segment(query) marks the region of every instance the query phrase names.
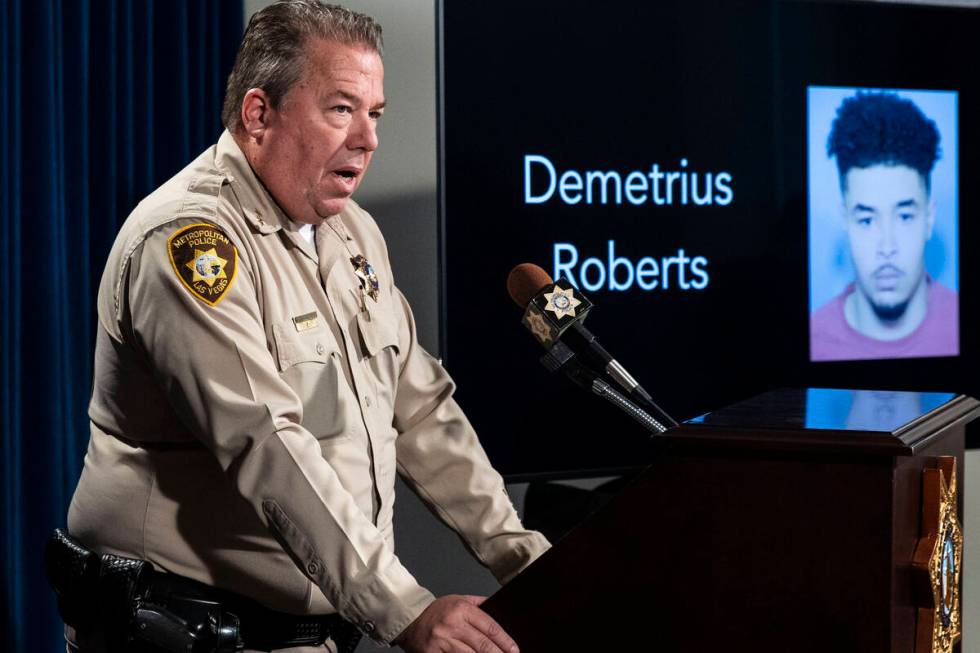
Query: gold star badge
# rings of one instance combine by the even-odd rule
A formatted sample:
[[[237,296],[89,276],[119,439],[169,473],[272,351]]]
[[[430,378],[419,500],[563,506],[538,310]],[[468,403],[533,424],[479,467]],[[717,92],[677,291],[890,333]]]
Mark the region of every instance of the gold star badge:
[[[547,302],[545,309],[554,313],[560,319],[566,316],[575,317],[576,313],[575,309],[583,302],[575,298],[574,293],[572,289],[564,289],[556,285],[552,292],[543,294]]]
[[[211,249],[204,251],[197,249],[194,250],[194,258],[184,265],[192,271],[192,283],[200,281],[207,283],[209,287],[213,287],[216,280],[227,278],[224,270],[227,260],[218,256],[216,249],[212,247]]]
[[[360,287],[362,294],[367,295],[377,303],[380,286],[378,278],[373,267],[363,255],[358,254],[350,259],[360,283]]]

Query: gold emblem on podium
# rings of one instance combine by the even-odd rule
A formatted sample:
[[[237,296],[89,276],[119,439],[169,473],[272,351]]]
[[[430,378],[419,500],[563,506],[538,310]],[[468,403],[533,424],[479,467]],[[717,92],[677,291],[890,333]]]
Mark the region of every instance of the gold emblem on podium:
[[[923,470],[921,535],[914,553],[913,566],[918,576],[922,598],[919,604],[916,632],[916,653],[952,653],[954,644],[961,638],[960,587],[963,546],[963,536],[957,513],[956,460],[953,456],[941,456],[936,468]]]

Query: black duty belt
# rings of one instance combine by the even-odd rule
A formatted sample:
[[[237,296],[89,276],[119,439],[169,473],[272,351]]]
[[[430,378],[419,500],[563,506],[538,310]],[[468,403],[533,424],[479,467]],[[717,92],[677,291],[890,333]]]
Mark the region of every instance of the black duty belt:
[[[300,616],[274,611],[249,598],[174,574],[157,572],[148,561],[90,551],[59,528],[51,537],[45,550],[45,566],[48,578],[58,597],[58,607],[64,621],[82,634],[99,633],[104,640],[108,652],[144,650],[190,653],[236,653],[246,648],[269,651],[282,648],[322,645],[329,637],[335,642],[340,653],[352,653],[361,636],[354,626],[336,614]]]

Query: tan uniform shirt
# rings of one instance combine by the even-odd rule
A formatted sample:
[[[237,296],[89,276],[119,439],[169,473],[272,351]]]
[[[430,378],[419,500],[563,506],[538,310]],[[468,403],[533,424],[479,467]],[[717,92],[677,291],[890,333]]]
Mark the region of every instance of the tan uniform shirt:
[[[249,595],[272,608],[295,613],[340,613],[378,641],[391,642],[433,599],[394,556],[392,525],[395,471],[463,539],[474,555],[504,583],[549,546],[540,534],[524,529],[473,430],[453,398],[454,384],[438,363],[417,344],[412,312],[393,282],[385,244],[373,219],[355,204],[316,227],[314,248],[300,235],[261,185],[232,137],[226,131],[219,142],[147,198],[129,215],[112,249],[100,287],[90,447],[69,514],[69,531],[92,548],[150,560],[156,567]],[[374,267],[381,285],[377,301],[364,295],[350,258],[361,253]],[[196,272],[170,253],[192,249],[205,266]]]

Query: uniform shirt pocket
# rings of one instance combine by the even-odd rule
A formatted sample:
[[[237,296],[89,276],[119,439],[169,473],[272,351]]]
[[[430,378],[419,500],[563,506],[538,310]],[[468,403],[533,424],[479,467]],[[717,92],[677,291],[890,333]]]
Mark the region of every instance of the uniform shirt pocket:
[[[347,419],[340,405],[345,381],[339,349],[333,337],[323,324],[302,332],[297,331],[292,321],[273,325],[277,361],[281,377],[296,393],[303,406],[302,426],[320,440],[349,439]]]
[[[399,347],[394,318],[388,311],[376,309],[372,312],[361,311],[357,313],[357,322],[361,344],[362,362],[369,370],[375,385],[379,405],[393,413],[395,395],[400,369]],[[378,309],[384,308],[380,304]]]

